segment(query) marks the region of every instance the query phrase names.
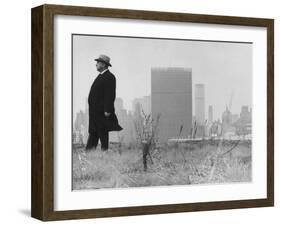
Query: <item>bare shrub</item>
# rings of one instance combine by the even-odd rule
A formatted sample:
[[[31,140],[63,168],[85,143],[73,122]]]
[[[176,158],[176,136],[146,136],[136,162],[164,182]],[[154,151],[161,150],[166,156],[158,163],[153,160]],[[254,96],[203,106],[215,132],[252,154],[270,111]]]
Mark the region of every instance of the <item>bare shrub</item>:
[[[141,109],[140,108],[140,112],[136,114],[136,116],[134,120],[135,131],[137,136],[137,141],[139,145],[141,148],[143,156],[143,165],[144,171],[147,171],[147,163],[148,157],[153,165],[153,161],[151,155],[150,150],[156,147],[156,144],[158,140],[158,127],[160,118],[160,114],[157,115],[156,119],[153,119],[151,114],[145,114],[145,112]]]

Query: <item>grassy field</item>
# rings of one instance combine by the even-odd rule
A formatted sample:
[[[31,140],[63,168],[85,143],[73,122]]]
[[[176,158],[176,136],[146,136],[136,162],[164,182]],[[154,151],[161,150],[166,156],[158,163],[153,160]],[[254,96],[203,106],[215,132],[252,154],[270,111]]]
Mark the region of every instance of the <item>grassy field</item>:
[[[207,145],[196,145],[192,148],[181,145],[170,145],[151,151],[151,158],[148,158],[147,172],[144,171],[142,153],[142,149],[132,149],[124,148],[119,151],[114,149],[109,152],[102,152],[98,149],[94,151],[85,153],[81,147],[73,150],[73,190],[87,189],[110,188],[140,187],[149,186],[183,185],[192,184],[205,184],[243,182],[250,182],[252,177],[251,160],[251,144],[239,144],[232,150],[227,153],[226,152],[232,148],[222,143],[217,145],[205,144]]]

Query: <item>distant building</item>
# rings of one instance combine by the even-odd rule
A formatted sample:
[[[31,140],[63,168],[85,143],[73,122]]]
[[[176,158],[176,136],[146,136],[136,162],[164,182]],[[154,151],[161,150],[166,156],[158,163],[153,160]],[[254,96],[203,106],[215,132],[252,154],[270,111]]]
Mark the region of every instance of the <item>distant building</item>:
[[[234,127],[235,125],[237,135],[241,135],[244,136],[248,135],[252,133],[252,110],[249,111],[248,106],[243,106],[241,107],[240,118],[234,123]]]
[[[229,139],[230,134],[235,134],[235,128],[232,124],[232,118],[233,118],[232,114],[226,105],[226,110],[223,112],[222,117],[222,133],[225,138],[228,137]]]
[[[213,122],[213,106],[211,105],[209,105],[208,112],[208,122],[211,123]]]
[[[249,112],[248,106],[242,106],[241,108],[240,119],[243,121],[247,122],[251,122],[251,109]]]
[[[120,111],[124,109],[123,99],[119,97],[118,96],[115,100],[114,104],[115,110],[116,112]]]
[[[116,116],[117,116],[119,123],[123,129],[119,132],[110,132],[109,134],[110,138],[110,141],[115,142],[121,142],[127,144],[133,141],[134,137],[133,136],[133,119],[129,113],[126,109],[124,109],[123,99],[118,97],[118,98],[115,99],[115,104],[114,102]]]
[[[196,84],[195,87],[195,116],[198,123],[198,124],[203,125],[205,125],[205,89],[204,84]]]
[[[170,138],[183,137],[188,137],[190,131],[192,127],[192,73],[191,69],[183,68],[171,68],[151,68],[151,101],[152,117],[155,119],[159,113],[160,114],[159,129],[159,142],[165,142]]]
[[[77,137],[79,137],[79,143],[84,144],[86,144],[88,136],[88,113],[81,110],[76,114],[76,116],[74,122],[73,135],[77,136],[76,137],[75,140],[73,140],[74,143],[77,142]]]
[[[213,122],[210,128],[209,132],[209,136],[212,137],[218,137],[222,135],[222,123],[218,120],[217,120]]]
[[[232,115],[227,106],[226,105],[226,110],[223,112],[222,117],[222,124],[225,125],[230,125],[232,122]]]
[[[137,104],[141,105],[137,107],[141,107],[141,111],[142,109],[146,115],[152,114],[151,113],[151,96],[146,96],[139,98],[135,98],[133,101],[133,111],[136,111]]]
[[[232,120],[231,118],[232,123],[235,123],[239,118],[239,114],[232,114]]]

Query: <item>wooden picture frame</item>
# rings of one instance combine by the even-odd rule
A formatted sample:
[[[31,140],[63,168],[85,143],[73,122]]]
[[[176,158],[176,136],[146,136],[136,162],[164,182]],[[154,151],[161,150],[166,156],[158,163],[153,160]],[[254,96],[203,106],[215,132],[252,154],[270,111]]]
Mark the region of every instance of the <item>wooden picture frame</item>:
[[[70,6],[54,5],[42,5],[32,9],[32,118],[32,188],[31,213],[32,217],[45,221],[58,220],[122,216],[184,212],[229,209],[274,206],[274,20],[270,19],[237,17],[206,15],[132,10]],[[267,198],[242,200],[172,204],[162,205],[119,207],[91,209],[83,209],[59,211],[54,210],[54,130],[54,31],[54,15],[61,15],[126,19],[146,20],[188,23],[227,25],[255,27],[262,27],[267,29],[267,160]]]

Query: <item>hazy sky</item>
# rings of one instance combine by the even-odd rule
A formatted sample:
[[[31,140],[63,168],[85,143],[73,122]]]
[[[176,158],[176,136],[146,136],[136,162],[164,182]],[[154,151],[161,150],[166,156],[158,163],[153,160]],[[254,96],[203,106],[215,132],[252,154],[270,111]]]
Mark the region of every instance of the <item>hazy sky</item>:
[[[116,37],[73,35],[73,104],[74,116],[77,111],[85,109],[86,100],[92,83],[98,74],[95,67],[96,63],[94,59],[103,54],[110,56],[112,66],[109,70],[115,75],[117,84],[116,92],[116,96],[122,98],[126,109],[132,109],[131,101],[135,98],[151,94],[151,87],[150,72],[152,67],[183,67],[192,69],[193,107],[193,115],[194,113],[194,90],[195,84],[200,83],[205,84],[205,100],[206,118],[209,104],[213,106],[214,119],[221,118],[221,115],[230,101],[231,93],[233,93],[232,107],[231,108],[232,113],[240,113],[242,105],[252,106],[252,45],[244,43],[234,43],[180,40],[149,39]]]

